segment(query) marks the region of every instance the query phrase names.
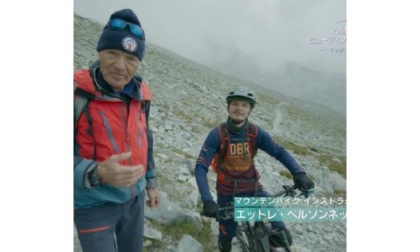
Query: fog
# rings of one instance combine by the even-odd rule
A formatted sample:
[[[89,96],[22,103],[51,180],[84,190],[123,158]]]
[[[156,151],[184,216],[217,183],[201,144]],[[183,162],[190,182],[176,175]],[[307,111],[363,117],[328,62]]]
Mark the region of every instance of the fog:
[[[114,1],[110,0],[74,0],[74,12],[79,15],[90,18],[105,24],[112,12],[127,7],[133,9],[138,16],[146,33],[146,40],[163,47],[199,63],[289,95],[319,103],[345,115],[346,101],[346,2],[341,0],[186,0]]]

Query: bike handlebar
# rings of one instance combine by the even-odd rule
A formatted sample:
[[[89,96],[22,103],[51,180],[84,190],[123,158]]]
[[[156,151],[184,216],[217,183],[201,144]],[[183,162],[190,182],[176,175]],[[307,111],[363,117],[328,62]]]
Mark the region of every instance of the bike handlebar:
[[[292,197],[296,197],[296,191],[294,190],[298,189],[295,184],[291,186],[289,185],[284,185],[282,190],[270,196],[272,197],[287,196]],[[314,193],[315,189],[315,186],[314,188],[302,190],[303,189],[299,189],[300,193],[301,192],[298,196],[299,197],[303,196],[306,198],[307,198]]]

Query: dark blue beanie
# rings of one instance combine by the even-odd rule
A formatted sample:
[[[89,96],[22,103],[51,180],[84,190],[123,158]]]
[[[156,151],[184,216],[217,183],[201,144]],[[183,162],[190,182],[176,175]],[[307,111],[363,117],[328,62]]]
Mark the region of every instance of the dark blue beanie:
[[[128,26],[122,30],[114,30],[109,28],[107,23],[101,35],[97,44],[97,51],[99,52],[106,49],[116,49],[133,55],[137,57],[142,61],[145,47],[145,38],[141,39],[131,34],[130,30]],[[116,18],[121,19],[130,23],[136,24],[142,27],[135,13],[130,9],[124,9],[114,13],[110,16],[110,20]]]

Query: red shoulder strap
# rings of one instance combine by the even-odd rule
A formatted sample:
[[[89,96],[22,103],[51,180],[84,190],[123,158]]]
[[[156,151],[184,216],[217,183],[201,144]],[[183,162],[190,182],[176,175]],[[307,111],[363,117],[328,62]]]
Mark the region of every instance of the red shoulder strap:
[[[141,91],[142,99],[145,100],[151,101],[152,100],[152,96],[150,91],[146,83],[145,82],[141,82],[140,87]]]
[[[223,123],[218,126],[218,133],[220,141],[220,150],[215,156],[212,161],[212,166],[214,171],[219,174],[219,173],[221,169],[221,164],[224,156],[225,156],[228,149],[229,141],[229,136],[228,132],[227,125],[226,123]]]
[[[251,149],[252,157],[254,157],[257,153],[256,143],[256,139],[258,132],[258,128],[255,124],[251,123],[249,123],[247,129],[247,135],[249,139]]]
[[[223,123],[218,126],[219,136],[221,144],[220,153],[222,159],[224,157],[226,153],[227,147],[229,144],[229,135],[227,125],[226,123]]]
[[[78,88],[84,90],[84,91],[89,93],[94,94],[97,92],[95,89],[93,82],[90,76],[90,73],[88,69],[84,69],[80,70],[77,70],[74,74],[74,90],[76,90]]]

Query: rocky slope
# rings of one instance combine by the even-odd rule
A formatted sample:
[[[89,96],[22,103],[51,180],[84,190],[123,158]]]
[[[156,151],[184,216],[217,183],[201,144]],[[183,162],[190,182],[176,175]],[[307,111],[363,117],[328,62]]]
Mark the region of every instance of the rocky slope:
[[[156,45],[147,43],[145,58],[138,72],[148,84],[153,96],[150,125],[154,134],[155,144],[154,156],[158,173],[159,187],[163,196],[162,205],[159,209],[151,211],[146,207],[146,226],[145,243],[146,251],[183,251],[184,245],[191,251],[217,251],[215,243],[217,227],[214,221],[200,216],[201,204],[193,173],[196,158],[203,142],[211,128],[227,118],[225,99],[227,92],[237,86],[249,86],[257,92],[258,103],[250,119],[264,128],[272,134],[273,138],[291,152],[317,184],[317,190],[313,197],[324,198],[345,199],[346,183],[345,177],[346,157],[346,122],[331,111],[318,105],[287,97],[277,92],[206,68]],[[346,221],[336,221],[326,222],[291,222],[287,224],[293,235],[295,244],[299,251],[346,251]],[[95,45],[103,26],[90,20],[74,15],[74,69],[86,66],[96,58]],[[280,189],[282,184],[292,184],[286,168],[260,150],[256,158],[256,166],[262,176],[262,182],[270,193]],[[215,175],[209,172],[209,184],[213,189],[215,184]],[[75,251],[81,251],[75,232]]]

